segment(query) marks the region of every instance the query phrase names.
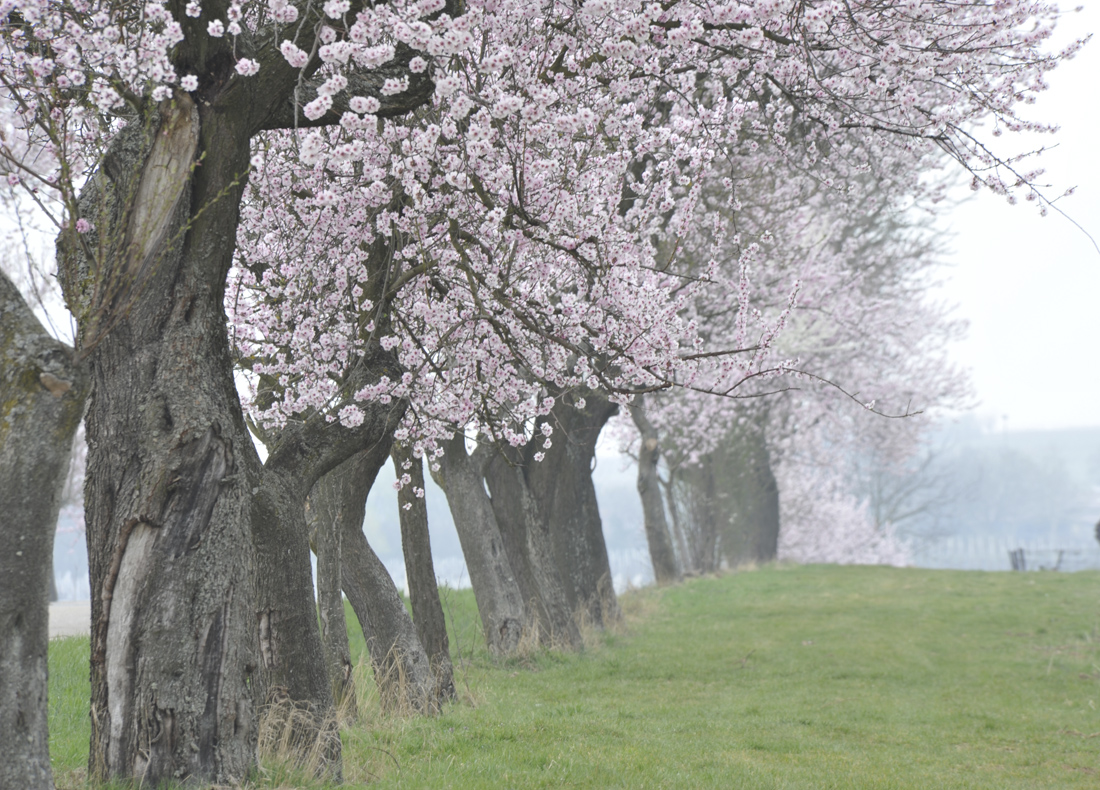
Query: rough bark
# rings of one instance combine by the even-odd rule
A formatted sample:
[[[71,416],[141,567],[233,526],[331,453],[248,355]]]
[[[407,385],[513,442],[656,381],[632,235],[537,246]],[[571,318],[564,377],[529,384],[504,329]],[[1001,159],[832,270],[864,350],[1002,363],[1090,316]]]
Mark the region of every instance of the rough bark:
[[[644,410],[643,396],[637,396],[630,409],[632,419],[640,434],[640,444],[638,460],[637,486],[643,509],[644,527],[655,578],[657,585],[666,585],[680,581],[681,575],[674,551],[666,517],[658,470],[660,451],[658,432],[649,420]]]
[[[92,374],[86,426],[89,447],[85,504],[92,595],[91,716],[90,777],[136,779],[152,787],[171,780],[226,783],[242,779],[255,761],[253,678],[256,662],[249,507],[258,461],[242,420],[227,343],[222,298],[235,238],[241,186],[249,165],[248,137],[230,115],[197,106],[181,93],[116,135],[102,164],[81,195],[80,209],[97,227],[80,241],[64,233],[59,244],[61,279]],[[191,175],[191,164],[201,156],[204,164]]]
[[[47,691],[48,600],[52,586],[52,558],[53,540],[73,439],[82,414],[87,387],[85,373],[74,363],[71,350],[48,335],[5,274],[0,270],[0,514],[0,669],[0,787],[52,790],[53,786],[48,747]]]
[[[389,574],[368,543],[362,529],[367,494],[388,456],[393,433],[384,440],[357,455],[329,474],[344,503],[341,509],[342,554],[341,573],[343,588],[362,628],[369,652],[375,678],[384,708],[430,713],[437,710],[436,684],[428,656],[420,642],[414,625]]]
[[[338,707],[347,715],[354,718],[358,715],[343,597],[340,565],[342,556],[341,509],[344,503],[329,474],[315,483],[307,501],[306,517],[311,541],[317,560],[316,592],[321,633],[334,699]]]
[[[583,644],[554,555],[553,541],[547,521],[543,518],[526,477],[527,470],[520,453],[502,449],[494,455],[485,470],[485,478],[491,497],[491,504],[513,569],[524,598],[528,618],[537,620],[540,644],[549,647],[572,650],[582,649]]]
[[[612,582],[610,567],[591,473],[597,439],[604,425],[617,411],[618,407],[595,393],[586,393],[585,409],[578,409],[557,393],[555,406],[547,419],[553,427],[552,444],[541,462],[528,461],[528,477],[540,511],[550,525],[558,567],[563,579],[571,607],[598,628],[617,621],[621,616]],[[528,455],[538,449],[537,443],[531,443]]]
[[[333,712],[334,699],[325,652],[318,626],[304,504],[311,482],[292,469],[282,471],[277,468],[263,470],[260,484],[252,499],[253,537],[257,560],[256,596],[261,682],[265,705],[280,706],[269,710],[272,716],[285,716],[281,706],[293,706],[296,714],[280,722],[280,727],[290,727],[291,732],[280,732],[305,756],[317,745],[321,761],[320,770],[338,779],[340,775],[340,741]]]
[[[429,658],[436,684],[436,697],[440,703],[454,699],[453,667],[449,652],[449,642],[432,559],[422,458],[418,458],[404,446],[394,445],[391,456],[398,475],[408,474],[411,481],[398,492],[399,514],[407,581],[415,626],[421,643]]]
[[[479,447],[474,456],[467,455],[463,434],[457,434],[444,444],[445,453],[440,459],[439,470],[432,472],[433,477],[446,494],[465,559],[487,644],[491,652],[507,655],[515,651],[522,637],[525,621],[524,600],[513,571],[483,480],[484,467],[492,451],[486,447]]]

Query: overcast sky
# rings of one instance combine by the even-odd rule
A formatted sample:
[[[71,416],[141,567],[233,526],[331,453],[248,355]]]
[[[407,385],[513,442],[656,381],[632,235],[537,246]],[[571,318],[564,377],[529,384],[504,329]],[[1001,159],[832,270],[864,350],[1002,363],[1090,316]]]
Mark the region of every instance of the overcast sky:
[[[1100,426],[1100,255],[1087,235],[1053,212],[1043,219],[1031,204],[1009,206],[1003,199],[983,194],[966,202],[947,217],[944,224],[953,232],[950,278],[943,288],[944,300],[958,304],[957,315],[970,321],[969,337],[954,348],[958,361],[972,369],[974,385],[981,403],[977,411],[998,429],[1018,430]],[[1100,242],[1100,37],[1049,76],[1050,88],[1027,113],[1030,118],[1056,123],[1062,128],[1056,136],[1039,141],[1058,145],[1039,159],[1052,197],[1075,185],[1077,192],[1057,205]],[[1100,3],[1091,0],[1089,8],[1063,17],[1060,40],[1100,31]]]

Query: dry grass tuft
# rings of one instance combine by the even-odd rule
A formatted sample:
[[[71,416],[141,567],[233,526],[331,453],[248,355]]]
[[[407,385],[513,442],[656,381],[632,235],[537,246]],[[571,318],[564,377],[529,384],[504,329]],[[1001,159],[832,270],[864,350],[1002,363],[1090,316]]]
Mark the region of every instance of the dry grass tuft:
[[[597,625],[589,612],[588,608],[581,603],[574,612],[574,619],[581,637],[583,647],[586,652],[599,647],[602,643],[602,637],[604,630]]]
[[[320,715],[309,706],[277,695],[260,714],[257,745],[261,774],[265,787],[297,786],[312,778],[324,778],[340,782],[339,756],[341,751],[339,710]]]
[[[427,684],[419,684],[408,674],[406,656],[395,644],[390,650],[374,673],[382,711],[392,716],[403,718],[424,714],[437,707],[431,698],[434,684],[432,677]]]
[[[546,645],[543,636],[544,628],[535,606],[530,604],[526,607],[528,614],[520,638],[512,655],[522,661],[529,661]]]

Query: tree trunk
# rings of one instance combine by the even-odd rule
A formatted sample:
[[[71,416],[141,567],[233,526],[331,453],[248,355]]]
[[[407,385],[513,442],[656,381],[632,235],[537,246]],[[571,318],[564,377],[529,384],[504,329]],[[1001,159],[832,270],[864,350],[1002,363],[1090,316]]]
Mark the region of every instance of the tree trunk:
[[[6,275],[0,270],[0,513],[0,668],[0,787],[52,790],[53,784],[48,748],[47,695],[48,599],[52,584],[53,541],[73,439],[82,414],[87,386],[85,373],[73,362],[71,350],[47,334]]]
[[[467,455],[464,436],[460,432],[444,444],[445,453],[440,459],[440,469],[432,472],[434,479],[445,492],[462,548],[489,651],[506,655],[515,651],[521,639],[525,623],[525,613],[523,597],[514,575],[483,479],[484,464],[489,460],[489,449],[480,446],[473,457]]]
[[[707,574],[718,570],[721,554],[722,520],[719,515],[721,508],[714,467],[710,463],[701,468],[702,494],[700,501],[701,516],[700,520],[701,528],[699,535],[700,543],[699,553],[701,570]],[[727,508],[729,507],[728,495],[724,491]],[[728,515],[725,520],[728,524]]]
[[[454,699],[455,692],[446,623],[441,603],[432,559],[422,458],[417,458],[407,448],[394,444],[391,454],[397,475],[409,474],[411,481],[398,492],[399,511],[403,551],[414,623],[421,643],[429,658],[436,685],[436,697],[439,703]]]
[[[293,701],[314,703],[319,715],[331,698],[331,684],[316,619],[308,558],[308,534],[305,524],[305,498],[323,476],[337,474],[329,483],[340,515],[340,581],[363,626],[380,690],[386,703],[418,710],[433,710],[437,707],[431,696],[432,679],[427,658],[389,574],[367,544],[362,529],[365,502],[378,470],[387,456],[392,437],[407,405],[402,401],[359,404],[363,422],[351,429],[318,413],[287,425],[271,443],[271,452],[264,466],[264,483],[255,499],[258,504],[254,521],[259,549],[272,580],[259,580],[261,643],[266,668],[270,657],[275,657],[274,669],[267,669],[275,683],[285,683]],[[352,393],[375,382],[382,375],[400,379],[401,372],[394,355],[375,343],[351,364],[345,378],[345,388]],[[379,244],[373,252],[384,256],[385,248]],[[261,508],[268,509],[277,516],[271,519]],[[269,484],[274,476],[280,482],[273,488]]]
[[[57,602],[59,599],[58,591],[57,591],[55,574],[51,561],[51,568],[49,576],[48,602],[51,603]]]
[[[688,547],[683,509],[676,496],[676,489],[679,482],[676,470],[670,470],[669,480],[665,481],[658,478],[665,500],[668,504],[668,511],[672,519],[671,529],[680,561],[679,566],[682,574],[687,574],[696,570]]]
[[[305,500],[312,482],[292,467],[288,472],[265,467],[259,488],[252,497],[253,537],[257,560],[256,593],[260,664],[265,703],[272,706],[269,711],[279,739],[287,737],[302,758],[314,752],[320,759],[319,770],[340,781],[340,740],[333,710],[334,699],[326,655],[319,630],[310,557],[309,532],[305,517]]]
[[[257,661],[250,520],[251,489],[257,484],[258,459],[244,425],[233,379],[222,303],[225,279],[234,249],[240,196],[249,165],[249,137],[228,114],[197,106],[182,92],[120,131],[80,198],[81,213],[97,228],[78,241],[67,232],[58,241],[61,278],[68,305],[78,321],[80,348],[89,357],[92,379],[86,426],[89,448],[85,503],[92,602],[91,704],[92,730],[88,773],[94,780],[131,779],[152,787],[171,780],[227,784],[244,778],[255,761],[256,734],[253,681]]]
[[[430,713],[437,710],[436,686],[429,659],[417,636],[416,629],[388,572],[368,544],[362,528],[367,495],[388,455],[393,433],[374,446],[360,453],[329,474],[331,484],[343,503],[341,510],[342,553],[341,576],[344,591],[356,614],[365,637],[383,706],[392,709]]]
[[[747,430],[738,430],[718,453],[724,486],[730,493],[732,515],[726,532],[725,553],[732,565],[750,562],[768,562],[776,559],[779,533],[779,505],[778,486],[771,467],[771,460],[764,431],[751,425]]]
[[[713,453],[703,457],[700,463],[690,466],[681,466],[675,471],[676,485],[675,489],[681,500],[680,505],[683,512],[682,526],[686,538],[687,550],[685,564],[695,574],[712,572],[718,569],[721,547],[721,539],[725,534],[724,529],[730,518],[720,520],[718,513],[723,507],[727,513],[732,506],[732,496],[728,490],[719,493],[716,480],[716,461]],[[720,495],[723,501],[719,504]]]
[[[317,602],[322,638],[334,699],[339,709],[354,719],[358,715],[342,589],[341,567],[342,551],[341,509],[344,503],[334,485],[334,479],[331,473],[316,482],[307,501],[307,523],[317,561]]]
[[[558,396],[548,421],[553,426],[552,445],[541,462],[528,461],[528,478],[540,511],[550,525],[558,567],[572,608],[583,612],[586,619],[599,629],[616,621],[621,617],[612,582],[610,567],[591,473],[597,439],[604,425],[617,411],[619,407],[594,393],[588,393],[584,410],[565,403],[562,395]],[[527,453],[529,458],[542,445],[532,441]]]
[[[637,396],[630,408],[631,416],[640,434],[640,444],[638,460],[637,487],[643,508],[644,526],[656,582],[659,586],[674,583],[681,579],[668,527],[658,473],[660,450],[658,432],[645,414],[642,396]]]
[[[495,454],[486,467],[485,478],[491,497],[491,503],[510,560],[525,601],[528,618],[537,618],[540,645],[577,651],[583,647],[583,642],[571,609],[562,578],[557,566],[549,526],[541,514],[526,477],[526,471],[519,453],[511,453],[512,458],[505,457],[504,451]]]
[[[756,527],[753,531],[754,539],[750,545],[756,562],[773,562],[777,557],[779,530],[779,497],[778,486],[770,461],[770,455],[765,447],[754,468],[757,481],[758,500],[756,511]]]

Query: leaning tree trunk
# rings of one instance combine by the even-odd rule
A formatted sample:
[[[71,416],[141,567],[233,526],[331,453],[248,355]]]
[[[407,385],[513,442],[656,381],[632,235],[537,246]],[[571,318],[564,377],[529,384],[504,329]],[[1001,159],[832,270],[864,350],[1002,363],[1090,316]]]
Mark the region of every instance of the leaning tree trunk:
[[[48,748],[47,693],[48,598],[51,587],[53,540],[74,436],[82,415],[87,384],[83,371],[73,362],[71,349],[51,338],[37,321],[10,280],[0,270],[0,514],[0,659],[0,787],[33,790],[52,790],[53,784]]]
[[[439,460],[439,470],[432,472],[434,479],[445,492],[462,548],[488,648],[491,652],[506,655],[515,651],[521,639],[525,623],[524,599],[514,575],[483,479],[484,464],[489,460],[490,449],[480,446],[473,457],[467,454],[464,436],[459,432],[444,444],[445,453]]]
[[[668,526],[658,472],[660,453],[658,433],[648,418],[644,410],[643,396],[636,396],[635,402],[630,406],[631,417],[640,434],[640,443],[638,460],[637,487],[643,508],[644,527],[657,585],[665,585],[677,582],[681,577]]]
[[[510,560],[523,594],[529,619],[537,617],[540,643],[550,647],[578,650],[584,646],[555,558],[552,538],[548,524],[542,516],[527,480],[525,467],[519,453],[504,455],[505,449],[495,455],[485,468],[485,478],[491,497],[491,503]]]
[[[598,628],[617,621],[621,616],[613,586],[608,556],[591,472],[599,432],[619,408],[595,393],[588,393],[583,410],[564,401],[564,396],[558,396],[548,421],[553,427],[552,444],[541,463],[529,458],[542,445],[533,441],[528,449],[528,477],[540,511],[550,525],[558,567],[563,579],[571,608],[583,612],[588,621]]]
[[[429,658],[436,683],[436,696],[440,703],[454,699],[453,667],[449,651],[449,642],[432,559],[422,458],[418,458],[406,448],[395,444],[391,454],[397,475],[409,474],[410,482],[398,492],[399,514],[407,581],[415,626],[421,643]]]
[[[388,457],[392,437],[392,433],[382,441],[353,457],[328,475],[341,500],[341,578],[344,591],[358,619],[365,637],[375,678],[384,708],[431,713],[438,709],[435,681],[429,659],[420,641],[413,623],[387,570],[369,545],[363,532],[363,522],[367,495],[380,469]]]
[[[249,136],[234,114],[196,105],[187,94],[180,93],[121,131],[81,196],[80,211],[96,228],[79,240],[64,232],[59,243],[61,279],[92,374],[86,426],[89,449],[85,506],[92,597],[90,777],[131,779],[152,787],[170,781],[228,783],[240,781],[255,763],[256,732],[253,685],[257,661],[249,505],[259,463],[244,425],[232,373],[222,300],[234,247],[241,191],[249,166]]]

